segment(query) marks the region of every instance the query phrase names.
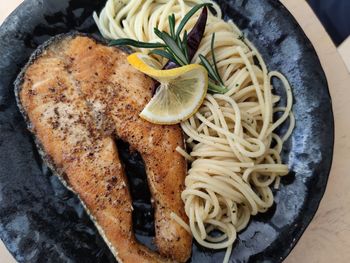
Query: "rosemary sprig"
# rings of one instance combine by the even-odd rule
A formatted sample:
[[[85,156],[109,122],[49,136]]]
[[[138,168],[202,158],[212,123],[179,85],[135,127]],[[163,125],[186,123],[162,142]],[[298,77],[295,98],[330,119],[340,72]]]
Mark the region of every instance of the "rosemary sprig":
[[[193,7],[184,17],[180,23],[176,31],[176,37],[179,37],[181,33],[181,32],[187,23],[194,14],[200,9],[206,6],[208,6],[209,7],[213,5],[209,3],[202,3],[204,4],[199,4]]]
[[[213,63],[213,67],[211,64],[208,60],[207,58],[200,54],[199,57],[201,61],[201,64],[205,67],[208,72],[208,74],[212,81],[209,81],[209,90],[213,92],[224,93],[226,93],[228,90],[225,86],[221,77],[218,71],[215,53],[214,50],[215,37],[215,33],[213,33],[211,41],[211,51]]]
[[[188,36],[186,31],[182,41],[180,37],[181,33],[186,25],[190,19],[199,9],[207,6],[209,7],[213,4],[209,3],[202,3],[204,4],[195,5],[184,17],[181,21],[177,29],[175,31],[175,15],[173,14],[168,17],[169,26],[170,30],[170,34],[164,31],[161,32],[158,28],[154,28],[154,33],[165,43],[149,43],[137,41],[128,38],[114,40],[109,43],[110,46],[131,46],[139,48],[164,48],[163,52],[156,51],[157,55],[159,55],[171,60],[180,66],[190,64],[190,60],[188,54],[187,38]]]
[[[173,14],[168,17],[169,25],[171,36],[174,40],[175,36],[175,25],[176,21],[175,20],[175,15]]]
[[[189,62],[184,54],[182,48],[182,44],[180,47],[176,42],[169,34],[163,31],[162,33],[158,28],[154,28],[154,31],[157,36],[161,39],[162,39],[166,46],[167,51],[173,55],[176,60],[177,64],[181,66],[189,64]]]
[[[155,49],[155,50],[150,51],[150,54],[153,54],[161,56],[166,58],[171,61],[175,63],[177,63],[175,58],[171,54],[164,50],[159,49]]]
[[[209,61],[204,56],[200,54],[199,57],[201,61],[201,64],[207,69],[209,77],[214,80],[218,82],[217,79],[215,68],[213,68]]]
[[[109,46],[131,46],[139,48],[165,48],[166,46],[165,44],[159,43],[154,43],[142,42],[131,39],[122,38],[122,39],[113,40],[109,42]]]
[[[224,85],[223,81],[218,71],[217,65],[215,52],[214,51],[215,37],[215,33],[213,33],[211,41],[211,51],[214,67],[215,65],[215,70],[217,78],[217,80],[223,87]]]
[[[182,66],[190,64],[193,54],[190,58],[189,53],[188,38],[188,34],[186,30],[184,31],[182,40],[180,36],[183,30],[190,19],[198,10],[204,7],[211,7],[212,4],[208,3],[204,3],[195,6],[187,13],[181,21],[178,27],[175,30],[175,15],[173,14],[168,17],[169,29],[170,34],[157,28],[154,28],[154,32],[164,43],[149,43],[137,41],[130,39],[120,39],[114,40],[109,43],[110,46],[120,46],[124,45],[140,48],[147,48],[154,49],[149,53],[161,56],[175,63],[179,66]],[[208,88],[211,92],[218,93],[224,93],[228,91],[223,82],[218,71],[217,66],[214,49],[215,34],[214,32],[211,42],[211,50],[213,61],[213,67],[211,64],[203,55],[199,55],[202,64],[207,70],[210,78]]]

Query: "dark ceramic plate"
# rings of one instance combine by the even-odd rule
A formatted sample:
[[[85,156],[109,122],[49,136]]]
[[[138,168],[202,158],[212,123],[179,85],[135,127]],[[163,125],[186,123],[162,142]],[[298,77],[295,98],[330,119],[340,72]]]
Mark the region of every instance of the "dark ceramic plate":
[[[114,262],[114,259],[81,206],[76,197],[64,188],[43,163],[16,105],[13,82],[33,51],[41,44],[52,36],[73,30],[97,34],[97,29],[93,22],[91,15],[93,11],[102,7],[105,1],[71,0],[26,0],[4,23],[0,30],[0,210],[0,235],[7,247],[19,262]],[[231,262],[281,262],[293,248],[314,215],[325,190],[332,158],[334,131],[331,101],[325,77],[314,49],[294,19],[277,0],[236,0],[219,2],[227,18],[232,18],[260,50],[270,69],[276,69],[285,74],[293,87],[295,100],[294,109],[297,124],[292,136],[284,147],[283,160],[290,165],[291,174],[283,179],[280,190],[275,192],[275,206],[265,214],[254,217],[245,231],[241,232],[232,252]],[[149,245],[153,234],[152,215],[146,181],[139,185],[140,180],[145,180],[140,156],[128,154],[125,146],[121,152],[129,177],[138,178],[132,181],[132,193],[136,210],[134,214],[135,230],[139,239]],[[194,244],[191,262],[220,262],[223,258],[224,251],[215,252],[203,249]],[[280,90],[279,83],[275,83],[278,94]]]

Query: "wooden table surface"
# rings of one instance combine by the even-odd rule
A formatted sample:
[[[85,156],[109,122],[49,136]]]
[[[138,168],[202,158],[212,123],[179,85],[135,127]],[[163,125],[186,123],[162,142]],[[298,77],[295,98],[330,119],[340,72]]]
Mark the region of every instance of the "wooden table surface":
[[[333,165],[326,192],[319,209],[315,217],[310,225],[295,248],[285,261],[287,263],[345,263],[350,262],[350,177],[349,173],[350,169],[350,76],[350,38],[337,50],[329,37],[311,9],[304,0],[280,0],[290,11],[295,17],[305,32],[312,42],[318,54],[327,77],[333,104],[336,131],[335,136],[335,147]],[[22,0],[0,0],[0,25],[5,18]],[[14,260],[0,241],[0,263],[14,263]]]

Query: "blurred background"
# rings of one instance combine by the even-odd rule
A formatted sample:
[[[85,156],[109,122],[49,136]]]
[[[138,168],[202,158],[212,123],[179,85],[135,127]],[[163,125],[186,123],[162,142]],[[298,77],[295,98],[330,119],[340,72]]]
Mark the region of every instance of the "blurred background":
[[[341,45],[350,35],[350,0],[308,0],[308,2],[324,26],[335,44],[337,46]]]

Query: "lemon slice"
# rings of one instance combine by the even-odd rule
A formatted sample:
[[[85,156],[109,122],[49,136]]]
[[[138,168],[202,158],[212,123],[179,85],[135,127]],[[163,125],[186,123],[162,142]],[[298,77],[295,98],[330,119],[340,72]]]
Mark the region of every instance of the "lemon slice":
[[[207,92],[208,82],[208,75],[206,70],[202,65],[193,64],[173,69],[165,70],[161,70],[161,65],[155,60],[148,56],[141,53],[134,53],[128,57],[128,62],[134,67],[145,74],[157,80],[160,84],[158,91],[140,114],[140,117],[150,122],[157,124],[177,124],[191,117],[198,109],[201,105]]]

